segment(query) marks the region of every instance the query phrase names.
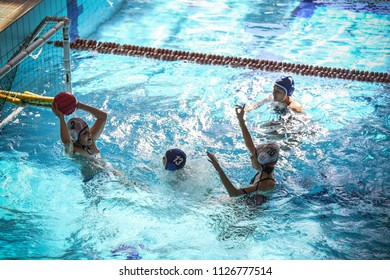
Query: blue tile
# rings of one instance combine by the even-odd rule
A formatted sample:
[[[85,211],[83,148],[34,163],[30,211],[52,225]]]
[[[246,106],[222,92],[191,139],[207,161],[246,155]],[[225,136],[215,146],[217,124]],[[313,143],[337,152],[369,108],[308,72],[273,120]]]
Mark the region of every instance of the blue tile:
[[[44,16],[42,16],[41,9],[41,4],[39,4],[35,6],[33,10],[33,13],[32,13],[35,24],[35,26],[41,22],[41,21]]]
[[[59,5],[57,11],[57,15],[60,16],[67,16],[67,9],[66,0],[63,0],[59,2]]]
[[[16,23],[14,23],[10,26],[11,38],[12,38],[11,41],[10,49],[14,49],[17,44],[18,40],[18,36],[17,27]]]
[[[20,45],[24,40],[27,35],[25,34],[24,27],[25,17],[21,17],[16,23],[18,35],[17,45]]]
[[[61,1],[59,0],[55,1],[54,2],[51,6],[52,8],[52,14],[55,15],[57,14],[59,10],[60,4]]]
[[[34,28],[35,30],[35,26],[36,28],[38,24],[37,22],[38,14],[36,6],[35,8],[30,11],[29,14],[29,19],[30,17],[29,23],[31,32],[32,32]]]
[[[63,4],[62,6],[63,2],[62,4],[63,1],[57,1],[57,6],[56,4],[54,12],[56,16],[57,15],[60,16],[61,15],[61,11],[63,8]]]
[[[33,9],[31,10],[30,10],[29,14],[28,12],[29,25],[32,26],[34,21],[34,9]]]
[[[12,38],[10,30],[10,27],[9,27],[2,32],[4,32],[5,42],[5,52],[7,53],[5,53],[7,56],[7,60],[8,58],[8,53],[11,48],[12,44]]]
[[[45,6],[45,1],[44,1],[39,4],[40,10],[40,12],[41,20],[47,16],[53,16],[50,14],[50,10],[48,6],[51,6],[51,4],[46,4]]]
[[[3,32],[1,33],[0,34],[0,67],[4,65],[6,61],[4,60],[6,59],[2,57],[5,56],[6,52],[6,44],[5,33]]]
[[[28,23],[30,31],[31,34],[31,29],[35,28],[37,26],[34,23],[33,15],[33,11],[30,11],[28,14]]]
[[[55,2],[48,5],[44,5],[44,14],[46,15],[53,16],[55,15],[56,5],[57,7],[56,3],[57,4],[56,2],[58,1],[52,1]]]
[[[59,16],[63,16],[64,15],[64,11],[66,7],[66,3],[63,3],[66,1],[62,0],[60,1],[56,1],[57,5],[56,4],[55,14]]]

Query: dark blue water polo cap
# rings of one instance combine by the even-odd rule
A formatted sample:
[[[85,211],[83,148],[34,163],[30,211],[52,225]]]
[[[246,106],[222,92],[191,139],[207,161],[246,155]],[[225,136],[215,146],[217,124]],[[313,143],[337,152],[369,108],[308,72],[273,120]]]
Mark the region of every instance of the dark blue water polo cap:
[[[275,82],[275,86],[276,86],[284,90],[287,95],[288,96],[292,96],[292,95],[294,91],[294,81],[291,76],[282,76]]]
[[[171,149],[167,151],[165,155],[167,162],[165,166],[165,168],[166,170],[173,171],[181,169],[185,166],[186,160],[186,155],[182,150],[178,149]]]

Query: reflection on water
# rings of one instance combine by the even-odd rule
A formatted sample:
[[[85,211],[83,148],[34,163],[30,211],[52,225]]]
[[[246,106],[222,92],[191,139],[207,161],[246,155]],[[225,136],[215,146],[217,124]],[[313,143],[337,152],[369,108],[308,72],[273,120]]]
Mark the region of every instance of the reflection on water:
[[[383,85],[297,76],[294,97],[305,109],[305,115],[299,115],[287,110],[275,110],[269,103],[247,114],[247,123],[256,145],[266,141],[276,141],[282,148],[275,174],[278,184],[272,196],[265,200],[260,196],[230,199],[206,156],[207,149],[216,154],[236,186],[245,186],[253,175],[248,152],[244,146],[233,105],[260,101],[270,94],[275,80],[280,74],[231,68],[106,55],[72,53],[77,60],[73,75],[75,93],[81,102],[104,109],[110,115],[99,143],[104,159],[120,171],[135,186],[125,184],[117,178],[100,173],[86,184],[79,163],[64,155],[59,136],[57,120],[48,109],[27,107],[24,114],[2,131],[0,139],[0,225],[1,243],[0,258],[109,259],[141,258],[146,259],[389,259],[389,232],[388,223],[390,174],[388,173],[390,114],[388,103],[389,88]],[[130,37],[143,45],[176,46],[212,51],[219,41],[204,40],[189,21],[185,22],[195,34],[191,37],[187,28],[174,29],[182,41],[175,41],[173,37],[155,41],[147,20],[141,25],[125,27],[133,36],[125,36],[126,32],[110,32],[124,18],[117,18],[100,29],[96,37],[128,43]],[[310,35],[290,37],[314,26],[310,21],[300,25],[295,19],[290,31],[285,25],[267,29],[277,39],[261,41],[246,34],[224,32],[226,42],[240,42],[236,54],[254,54],[245,51],[269,45],[276,46],[274,55],[287,56],[286,37],[305,40]],[[186,169],[181,173],[168,173],[163,169],[161,159],[167,149],[178,146],[188,154]],[[148,18],[149,10],[133,10],[129,8],[121,12]],[[311,62],[328,63],[329,56],[322,53],[321,57],[305,56]],[[278,17],[289,9],[288,5],[277,10],[273,17]],[[128,5],[146,5],[151,3],[128,1]],[[300,48],[296,55],[307,52],[311,48]],[[184,43],[187,35],[195,45]],[[149,8],[161,11],[161,6],[157,5]],[[335,26],[349,23],[338,20]],[[228,2],[240,8],[241,3]],[[282,40],[283,51],[277,46]],[[260,11],[260,3],[256,3],[256,9]]]

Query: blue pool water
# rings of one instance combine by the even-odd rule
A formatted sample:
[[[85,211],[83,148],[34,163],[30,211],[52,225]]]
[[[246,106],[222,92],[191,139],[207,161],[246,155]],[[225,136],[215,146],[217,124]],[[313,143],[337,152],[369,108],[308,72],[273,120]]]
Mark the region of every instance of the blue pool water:
[[[17,119],[2,130],[0,136],[0,259],[300,259],[390,259],[389,203],[390,109],[388,101],[389,86],[294,75],[296,89],[294,96],[305,108],[305,115],[275,113],[267,104],[247,114],[247,123],[255,142],[276,141],[282,149],[276,172],[278,186],[270,199],[263,204],[253,198],[230,198],[205,155],[206,150],[213,151],[236,186],[245,186],[253,175],[249,159],[234,112],[234,104],[257,102],[269,94],[279,73],[99,54],[91,52],[72,52],[73,88],[79,100],[105,110],[110,115],[105,130],[98,144],[105,160],[124,173],[131,184],[105,178],[96,178],[89,184],[84,184],[78,163],[64,156],[59,134],[59,122],[50,110],[27,107]],[[290,14],[299,5],[298,1],[127,1],[116,15],[91,35],[90,39],[181,50],[258,58],[352,69],[389,72],[390,40],[384,35],[390,32],[389,4],[381,4],[380,9],[336,3],[317,7],[310,17],[295,17]],[[186,171],[178,176],[163,171],[161,159],[166,149],[178,146],[188,154]],[[76,116],[85,117],[91,125],[92,119],[77,111]],[[277,123],[276,130],[266,125],[271,121]]]

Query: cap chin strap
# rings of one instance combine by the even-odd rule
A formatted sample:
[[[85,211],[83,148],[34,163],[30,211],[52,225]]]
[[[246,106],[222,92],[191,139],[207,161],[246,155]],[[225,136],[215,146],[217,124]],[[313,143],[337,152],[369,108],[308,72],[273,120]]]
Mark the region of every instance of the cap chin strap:
[[[282,86],[281,86],[277,84],[275,84],[276,88],[277,86],[278,88],[283,90],[285,95],[283,99],[280,101],[277,102],[284,102],[288,95],[287,93],[287,89]]]
[[[285,92],[286,96],[288,94],[288,90],[283,86],[279,84],[276,83],[275,86],[279,87],[281,89]]]
[[[79,146],[89,154],[91,155],[95,155],[94,154],[91,150],[89,146],[82,145],[79,141],[78,139],[76,142],[73,143],[80,145]]]

